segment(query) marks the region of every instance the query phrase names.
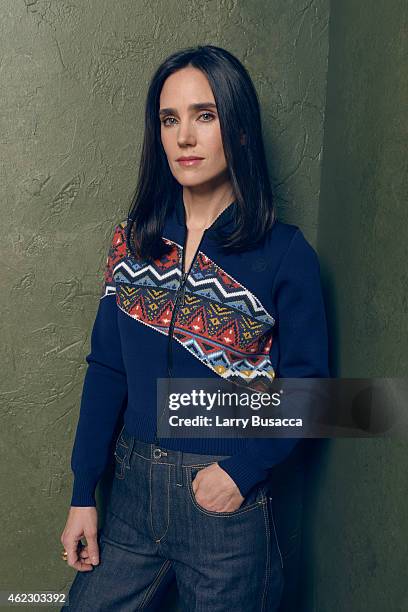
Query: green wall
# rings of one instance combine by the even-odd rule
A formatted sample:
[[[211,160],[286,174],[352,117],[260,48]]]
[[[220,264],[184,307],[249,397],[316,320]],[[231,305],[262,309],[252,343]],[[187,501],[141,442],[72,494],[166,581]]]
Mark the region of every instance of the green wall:
[[[408,328],[407,290],[408,284],[408,212],[406,206],[407,180],[407,89],[407,38],[408,4],[404,2],[342,0],[332,3],[330,18],[330,44],[321,190],[318,226],[318,243],[332,336],[333,375],[344,377],[405,377],[408,370],[406,335]],[[305,523],[304,562],[305,610],[316,612],[400,612],[408,610],[407,564],[408,536],[408,515],[406,505],[408,494],[408,446],[405,438],[336,440],[322,446],[318,466],[310,473],[308,503]],[[406,412],[406,393],[401,399]]]
[[[407,244],[391,232],[404,227],[402,201],[403,103],[402,70],[406,61],[402,47],[403,3],[333,2],[329,37],[329,1],[278,0],[165,2],[89,0],[1,0],[1,56],[1,250],[3,266],[1,302],[3,342],[0,404],[3,432],[0,442],[3,504],[0,510],[2,559],[0,589],[67,591],[75,573],[60,560],[60,535],[65,523],[72,483],[69,461],[78,412],[92,323],[96,312],[101,276],[113,225],[126,214],[135,184],[142,137],[144,101],[150,76],[160,61],[172,51],[189,45],[211,43],[226,47],[243,61],[255,81],[262,107],[265,139],[281,219],[298,224],[319,250],[334,339],[333,358],[338,375],[393,375],[407,370],[402,337],[405,273],[402,263]],[[402,562],[403,504],[402,466],[406,466],[405,444],[349,441],[330,445],[321,464],[313,468],[307,494],[319,481],[322,488],[306,498],[305,540],[310,539],[302,575],[314,567],[304,591],[311,611],[362,610],[363,597],[372,597],[373,610],[382,610],[380,593],[402,604],[402,587],[398,587],[398,566],[389,557]],[[299,553],[303,473],[295,467],[295,488],[278,472],[289,513],[281,512],[282,543],[287,567],[296,567]],[[285,595],[288,609],[296,591]],[[373,574],[372,549],[379,575]]]

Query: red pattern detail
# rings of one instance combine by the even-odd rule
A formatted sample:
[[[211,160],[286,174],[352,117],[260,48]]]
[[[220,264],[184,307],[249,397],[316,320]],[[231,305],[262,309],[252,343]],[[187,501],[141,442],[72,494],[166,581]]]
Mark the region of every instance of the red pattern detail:
[[[126,256],[127,252],[125,229],[119,224],[115,229],[114,235],[111,244],[106,261],[106,266],[104,276],[104,285],[113,285],[113,269],[118,262]]]

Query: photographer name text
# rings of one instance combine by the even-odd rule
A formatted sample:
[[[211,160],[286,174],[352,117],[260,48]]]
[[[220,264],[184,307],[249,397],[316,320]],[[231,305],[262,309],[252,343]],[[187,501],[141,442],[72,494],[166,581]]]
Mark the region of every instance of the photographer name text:
[[[197,416],[190,418],[173,415],[169,419],[170,426],[175,427],[239,427],[244,429],[249,425],[253,427],[302,427],[304,421],[300,418],[263,418],[256,415],[246,418],[228,418],[217,416],[213,417],[201,416]]]

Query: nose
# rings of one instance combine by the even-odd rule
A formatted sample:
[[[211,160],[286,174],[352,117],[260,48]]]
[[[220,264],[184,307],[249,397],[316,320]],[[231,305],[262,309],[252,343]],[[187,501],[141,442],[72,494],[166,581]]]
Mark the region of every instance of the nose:
[[[180,146],[190,145],[194,146],[196,143],[196,139],[193,127],[189,121],[181,122],[178,129],[177,140]]]

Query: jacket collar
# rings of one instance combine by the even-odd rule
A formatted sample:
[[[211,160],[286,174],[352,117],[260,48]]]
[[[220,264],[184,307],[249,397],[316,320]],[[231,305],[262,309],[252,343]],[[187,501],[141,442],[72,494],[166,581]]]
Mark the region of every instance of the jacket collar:
[[[224,233],[232,231],[236,221],[235,216],[237,207],[236,202],[235,200],[224,209],[207,229],[205,233],[207,237],[217,238],[220,230]],[[175,199],[175,208],[176,220],[178,224],[186,230],[185,208],[183,199],[182,190],[181,188]]]

